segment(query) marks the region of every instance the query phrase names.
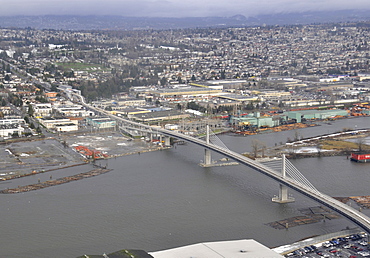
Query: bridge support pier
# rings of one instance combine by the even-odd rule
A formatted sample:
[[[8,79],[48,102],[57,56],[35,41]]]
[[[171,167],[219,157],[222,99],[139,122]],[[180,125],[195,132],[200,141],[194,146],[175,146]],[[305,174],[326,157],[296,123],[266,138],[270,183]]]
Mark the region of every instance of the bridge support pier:
[[[272,198],[272,201],[278,203],[287,203],[294,202],[295,200],[294,198],[289,196],[288,193],[288,187],[282,184],[280,184],[279,191],[279,196]],[[282,166],[281,171],[282,169],[282,175],[284,179],[286,177],[285,164],[285,155],[283,155],[282,160]]]
[[[200,165],[207,167],[205,166],[210,166],[212,164],[211,151],[209,149],[205,148],[204,157],[204,163]],[[209,125],[207,125],[206,130],[206,143],[208,144],[210,143],[209,130]]]
[[[211,165],[212,162],[211,157],[211,151],[207,149],[205,149],[204,158],[204,165]]]
[[[164,146],[169,147],[170,145],[170,137],[166,136],[165,137],[164,142]]]

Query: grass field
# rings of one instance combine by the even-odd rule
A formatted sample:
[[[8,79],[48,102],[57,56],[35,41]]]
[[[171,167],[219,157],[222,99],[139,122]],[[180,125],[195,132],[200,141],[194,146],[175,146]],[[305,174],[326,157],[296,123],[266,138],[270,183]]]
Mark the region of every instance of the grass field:
[[[345,141],[337,140],[325,140],[321,142],[322,148],[322,149],[331,150],[352,150],[358,149],[358,143]],[[363,144],[362,149],[369,150],[370,150],[370,146],[365,144]]]

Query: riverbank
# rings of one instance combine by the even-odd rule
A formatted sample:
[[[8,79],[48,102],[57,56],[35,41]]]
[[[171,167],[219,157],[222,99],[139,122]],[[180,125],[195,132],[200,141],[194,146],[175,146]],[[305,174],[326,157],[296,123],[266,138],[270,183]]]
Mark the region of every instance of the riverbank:
[[[274,157],[279,157],[283,154],[285,154],[287,158],[305,158],[318,157],[341,156],[345,156],[349,157],[352,152],[361,149],[362,151],[366,150],[370,151],[370,145],[366,143],[366,138],[370,136],[370,129],[360,129],[362,130],[347,131],[306,138],[290,142],[280,145],[268,148],[265,148],[263,142],[254,142],[258,151],[242,153],[244,155],[251,158]]]

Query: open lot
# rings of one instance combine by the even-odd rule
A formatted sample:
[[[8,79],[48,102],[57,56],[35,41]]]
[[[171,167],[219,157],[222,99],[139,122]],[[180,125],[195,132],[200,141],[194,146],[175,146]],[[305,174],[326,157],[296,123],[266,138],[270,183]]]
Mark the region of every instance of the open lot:
[[[86,162],[85,158],[74,150],[74,146],[85,146],[91,149],[106,153],[109,157],[122,156],[138,152],[142,152],[155,147],[141,140],[129,141],[119,133],[113,132],[105,132],[103,133],[98,133],[82,135],[62,135],[56,138],[52,138],[40,140],[6,143],[2,146],[4,151],[0,151],[0,180],[8,178],[13,176],[31,173],[33,171],[39,171],[55,169],[66,167]]]

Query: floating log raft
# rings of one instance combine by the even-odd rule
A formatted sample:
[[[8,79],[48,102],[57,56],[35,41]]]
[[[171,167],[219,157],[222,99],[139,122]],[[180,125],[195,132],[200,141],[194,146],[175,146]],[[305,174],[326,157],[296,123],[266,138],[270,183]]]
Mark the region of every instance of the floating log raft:
[[[312,207],[304,209],[300,209],[299,211],[305,215],[301,216],[297,216],[278,221],[272,222],[265,224],[277,229],[285,229],[301,225],[316,223],[327,219],[331,220],[340,218],[340,217],[337,213],[333,212],[327,208],[322,206],[318,206],[316,207]]]
[[[112,169],[98,168],[88,172],[82,173],[53,180],[49,180],[41,183],[33,184],[24,186],[20,186],[16,188],[1,190],[0,193],[5,194],[12,194],[26,192],[42,189],[48,187],[62,184],[87,178],[103,174],[108,172]]]
[[[352,197],[348,197],[351,199],[355,201],[359,206],[363,208],[368,209],[370,208],[370,196],[354,196]]]

